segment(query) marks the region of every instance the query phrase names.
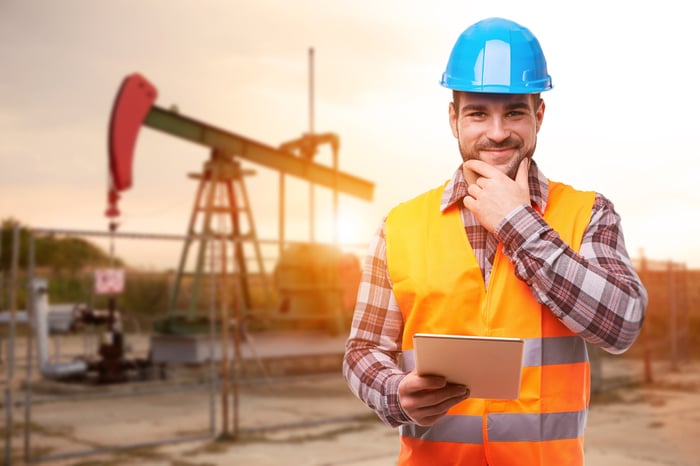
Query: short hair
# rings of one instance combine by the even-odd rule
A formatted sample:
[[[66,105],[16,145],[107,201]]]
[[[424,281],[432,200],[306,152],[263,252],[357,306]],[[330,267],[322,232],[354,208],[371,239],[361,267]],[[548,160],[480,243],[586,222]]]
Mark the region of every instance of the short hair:
[[[452,93],[452,100],[455,107],[457,113],[459,113],[459,104],[458,106],[459,95],[467,92],[463,91],[453,90]],[[527,94],[534,97],[531,101],[532,101],[534,110],[536,110],[540,103],[542,99],[540,93],[536,93],[532,94]]]

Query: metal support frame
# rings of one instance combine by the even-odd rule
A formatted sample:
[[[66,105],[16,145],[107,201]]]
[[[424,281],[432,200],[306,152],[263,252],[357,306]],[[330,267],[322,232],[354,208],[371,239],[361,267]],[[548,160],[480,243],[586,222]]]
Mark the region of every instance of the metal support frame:
[[[191,142],[220,150],[228,154],[233,154],[248,161],[319,185],[346,194],[369,201],[373,199],[374,184],[363,179],[302,158],[233,133],[206,124],[154,105],[150,110],[144,121],[144,125],[184,139]]]
[[[220,270],[224,275],[228,262],[228,250],[227,243],[231,243],[234,278],[238,289],[242,295],[242,309],[246,312],[253,308],[250,286],[251,275],[245,254],[245,242],[252,245],[259,278],[262,282],[265,301],[264,311],[266,319],[272,303],[272,292],[266,273],[260,245],[244,180],[244,176],[252,174],[252,171],[242,170],[239,162],[231,155],[213,150],[201,174],[189,175],[199,181],[188,227],[187,238],[184,243],[174,284],[169,301],[169,310],[171,314],[177,312],[178,296],[181,290],[190,248],[195,237],[199,238],[189,306],[187,317],[194,318],[197,314],[201,283],[201,278],[204,273],[208,238],[214,238],[220,245],[221,259]],[[203,216],[200,228],[197,232],[199,218]],[[242,231],[244,222],[248,231]],[[214,226],[217,219],[220,227]],[[211,261],[212,267],[217,264]]]

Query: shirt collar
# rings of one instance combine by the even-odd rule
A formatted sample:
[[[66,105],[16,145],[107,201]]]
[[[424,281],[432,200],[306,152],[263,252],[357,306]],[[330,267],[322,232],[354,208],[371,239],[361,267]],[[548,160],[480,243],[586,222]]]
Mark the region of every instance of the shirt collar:
[[[442,196],[440,209],[443,212],[454,204],[458,204],[461,208],[463,199],[467,194],[467,181],[464,179],[461,164],[453,174],[451,179],[447,182]],[[537,166],[536,162],[532,159],[528,179],[532,205],[537,208],[540,212],[544,212],[546,207],[546,201],[548,197],[548,180]]]

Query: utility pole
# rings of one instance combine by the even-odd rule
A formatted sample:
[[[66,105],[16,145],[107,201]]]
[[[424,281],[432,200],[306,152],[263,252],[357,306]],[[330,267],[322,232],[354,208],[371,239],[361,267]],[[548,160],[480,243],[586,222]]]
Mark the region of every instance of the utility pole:
[[[314,127],[314,48],[310,47],[308,51],[309,59],[309,109],[309,135],[313,135],[315,130]],[[309,216],[310,242],[315,243],[315,199],[314,184],[309,182]]]

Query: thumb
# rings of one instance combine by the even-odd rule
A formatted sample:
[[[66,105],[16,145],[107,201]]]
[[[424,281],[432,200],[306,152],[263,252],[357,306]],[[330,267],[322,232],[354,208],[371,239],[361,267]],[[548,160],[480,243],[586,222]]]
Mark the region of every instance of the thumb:
[[[515,181],[521,188],[529,192],[529,187],[528,178],[530,163],[530,159],[526,157],[521,161],[516,174]]]

